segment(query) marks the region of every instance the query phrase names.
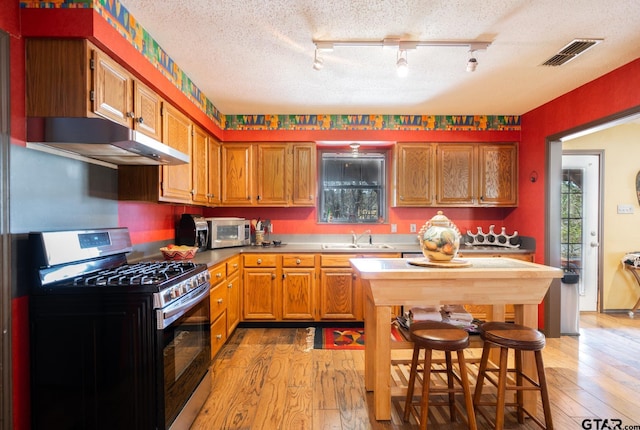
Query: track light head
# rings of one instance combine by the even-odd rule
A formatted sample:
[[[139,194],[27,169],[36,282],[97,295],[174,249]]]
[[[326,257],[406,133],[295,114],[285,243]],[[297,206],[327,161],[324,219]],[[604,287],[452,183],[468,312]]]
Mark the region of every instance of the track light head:
[[[473,72],[476,70],[478,63],[477,59],[474,57],[470,57],[467,63],[466,70],[468,72]]]
[[[399,77],[406,77],[408,74],[408,69],[407,52],[404,50],[399,50],[398,53],[398,57],[396,65],[397,69],[397,73]]]

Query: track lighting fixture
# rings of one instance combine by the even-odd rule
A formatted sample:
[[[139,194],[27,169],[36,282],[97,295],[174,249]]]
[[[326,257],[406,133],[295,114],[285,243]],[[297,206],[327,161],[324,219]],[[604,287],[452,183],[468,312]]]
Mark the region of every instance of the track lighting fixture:
[[[474,55],[474,51],[471,51],[470,54],[471,55],[467,63],[466,67],[466,71],[469,72],[473,72],[477,69],[478,62]]]
[[[324,61],[323,58],[318,55],[318,49],[315,50],[313,67],[315,70],[319,70],[322,69],[324,65]]]
[[[472,72],[476,69],[478,62],[473,54],[478,50],[487,49],[491,44],[491,42],[468,40],[437,41],[401,40],[398,38],[388,38],[376,41],[370,40],[312,40],[316,48],[313,67],[317,70],[322,69],[323,61],[318,52],[319,50],[326,51],[332,51],[334,48],[342,46],[347,47],[373,47],[394,48],[398,49],[398,53],[396,65],[399,76],[405,76],[408,72],[407,50],[412,49],[416,49],[421,46],[438,47],[464,47],[468,48],[471,55],[467,63],[467,71]]]
[[[397,73],[399,77],[406,77],[408,74],[408,68],[407,51],[405,50],[399,50],[398,52],[396,65],[397,69]]]

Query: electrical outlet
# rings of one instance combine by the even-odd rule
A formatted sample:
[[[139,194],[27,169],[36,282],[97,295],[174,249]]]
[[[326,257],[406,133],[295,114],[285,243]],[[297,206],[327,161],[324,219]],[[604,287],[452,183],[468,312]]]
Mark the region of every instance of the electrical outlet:
[[[397,233],[397,224],[391,224],[391,233]]]
[[[416,228],[416,224],[410,224],[410,231],[411,233],[415,233],[417,231]]]
[[[269,233],[273,233],[273,223],[270,223],[269,226]]]
[[[633,207],[632,205],[618,204],[617,207],[617,213],[620,214],[633,214],[634,212]]]

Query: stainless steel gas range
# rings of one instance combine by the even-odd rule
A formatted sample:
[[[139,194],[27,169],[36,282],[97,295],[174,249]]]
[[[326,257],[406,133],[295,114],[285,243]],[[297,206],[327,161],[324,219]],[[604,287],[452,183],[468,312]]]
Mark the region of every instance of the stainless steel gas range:
[[[29,237],[34,276],[30,301],[31,385],[32,429],[145,429],[188,428],[210,392],[210,334],[209,273],[206,266],[187,261],[158,261],[129,264],[125,256],[132,248],[128,230],[124,228],[30,233]]]

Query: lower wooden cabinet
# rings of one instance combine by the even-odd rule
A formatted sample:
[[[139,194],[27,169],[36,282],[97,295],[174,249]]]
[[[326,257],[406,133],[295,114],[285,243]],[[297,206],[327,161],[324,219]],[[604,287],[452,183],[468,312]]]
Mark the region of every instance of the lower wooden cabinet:
[[[312,320],[316,319],[316,280],[315,255],[282,255],[282,320]]]
[[[274,254],[247,254],[243,256],[244,260],[243,283],[243,316],[244,320],[275,320],[279,319],[279,289],[280,281],[278,275],[280,270],[277,263],[278,256]]]

